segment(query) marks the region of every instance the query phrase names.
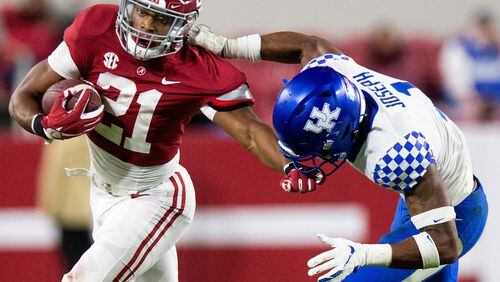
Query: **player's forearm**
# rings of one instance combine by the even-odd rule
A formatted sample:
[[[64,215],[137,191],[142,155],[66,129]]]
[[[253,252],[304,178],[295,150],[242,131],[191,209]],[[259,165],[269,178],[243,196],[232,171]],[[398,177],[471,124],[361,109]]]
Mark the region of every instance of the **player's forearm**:
[[[259,158],[262,163],[276,171],[283,172],[283,168],[285,164],[289,162],[283,155],[279,149],[277,145],[277,140],[275,135],[271,128],[263,123],[258,122],[254,122],[249,128],[249,135],[250,137],[246,147],[256,156]]]
[[[228,112],[218,112],[214,117],[213,122],[220,127],[242,146],[258,157],[263,164],[277,171],[283,172],[283,167],[288,161],[282,154],[277,145],[277,139],[275,134],[271,128],[262,122],[260,120],[255,114],[250,107],[246,107]]]
[[[423,261],[422,254],[417,245],[413,237],[410,237],[399,243],[391,244],[393,253],[392,256],[392,261],[390,267],[395,268],[423,268]],[[440,265],[453,263],[457,258],[459,254],[458,237],[454,234],[448,234],[446,231],[434,229],[432,230],[426,230],[427,234],[431,237],[435,245],[439,255],[439,261]],[[454,224],[454,222],[444,223],[447,224]]]
[[[325,39],[315,36],[311,36],[294,32],[277,32],[275,33],[267,34],[261,36],[261,58],[265,60],[286,63],[305,64],[314,58],[327,53],[336,53],[341,52]]]
[[[454,219],[456,217],[454,209],[451,204],[446,187],[435,165],[431,164],[418,184],[411,189],[408,189],[404,192],[406,205],[410,214],[412,223],[422,232],[398,244],[393,244],[394,254],[393,267],[407,267],[407,265],[422,267],[422,262],[426,261],[425,265],[442,264],[446,264],[451,263],[456,260],[459,252],[459,240]]]
[[[411,269],[420,269],[433,268],[441,265],[453,263],[457,258],[459,254],[458,237],[453,231],[454,221],[450,221],[439,225],[427,228],[423,228],[421,233],[406,239],[398,243],[384,244],[358,244],[356,252],[361,252],[361,259],[358,265],[365,266],[383,266],[392,268]]]
[[[213,33],[208,27],[201,25],[191,29],[188,42],[193,45],[198,45],[226,58],[231,59],[242,59],[256,62],[262,59],[276,62],[298,64],[304,65],[314,58],[327,53],[337,53],[341,52],[325,39],[315,36],[311,36],[295,32],[279,32],[262,35],[255,34],[232,39]]]

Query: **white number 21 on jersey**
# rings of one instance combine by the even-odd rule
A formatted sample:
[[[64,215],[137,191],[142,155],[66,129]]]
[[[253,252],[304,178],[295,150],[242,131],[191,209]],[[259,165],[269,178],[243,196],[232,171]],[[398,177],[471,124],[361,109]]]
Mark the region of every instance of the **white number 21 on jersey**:
[[[131,137],[125,137],[123,147],[128,150],[146,154],[150,152],[151,143],[146,142],[146,139],[152,119],[154,111],[162,95],[158,90],[154,89],[139,93],[137,101],[140,106],[137,119],[136,119]],[[117,117],[125,115],[128,110],[137,91],[137,86],[132,80],[106,72],[99,75],[97,85],[106,90],[113,87],[120,91],[116,101],[103,96],[106,106],[105,110],[110,114]],[[124,129],[114,124],[108,126],[101,123],[95,129],[98,133],[110,141],[120,146]]]

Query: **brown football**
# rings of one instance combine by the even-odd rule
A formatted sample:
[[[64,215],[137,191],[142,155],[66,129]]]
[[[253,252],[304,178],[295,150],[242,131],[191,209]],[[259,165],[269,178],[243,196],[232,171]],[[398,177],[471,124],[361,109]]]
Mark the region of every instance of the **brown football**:
[[[85,112],[90,112],[95,110],[101,106],[102,102],[99,94],[95,88],[91,85],[83,80],[67,79],[58,82],[49,87],[42,97],[42,109],[44,114],[48,114],[56,100],[62,95],[64,95],[64,91],[70,88],[74,88],[74,96],[70,98],[66,104],[65,108],[69,110],[73,109],[81,93],[87,89],[91,90],[91,95],[90,100],[86,107]]]

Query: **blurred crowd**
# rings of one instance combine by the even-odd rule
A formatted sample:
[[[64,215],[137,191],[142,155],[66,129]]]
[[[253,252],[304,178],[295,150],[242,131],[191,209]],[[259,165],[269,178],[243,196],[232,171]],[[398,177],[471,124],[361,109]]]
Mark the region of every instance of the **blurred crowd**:
[[[64,30],[72,21],[78,11],[94,3],[104,1],[74,0],[59,1],[55,0],[19,0],[13,1],[0,1],[0,130],[12,130],[13,125],[8,114],[8,104],[12,91],[33,65],[47,57],[61,41]]]
[[[448,37],[436,39],[431,35],[424,37],[404,34],[393,23],[382,23],[375,25],[373,29],[363,36],[354,36],[343,42],[337,42],[343,51],[361,64],[380,72],[409,81],[421,89],[445,112],[458,121],[477,122],[500,121],[500,31],[495,29],[496,18],[485,9],[472,15],[467,27]],[[61,40],[64,30],[71,22],[76,12],[98,1],[19,0],[21,1],[5,1],[0,7],[0,130],[12,130],[13,126],[8,113],[8,102],[12,91],[33,64],[47,57]],[[275,96],[281,85],[281,79],[293,74],[298,68],[284,67],[271,64],[263,64],[264,68],[236,63],[241,69],[247,73],[253,93],[257,100],[256,111],[269,122]]]

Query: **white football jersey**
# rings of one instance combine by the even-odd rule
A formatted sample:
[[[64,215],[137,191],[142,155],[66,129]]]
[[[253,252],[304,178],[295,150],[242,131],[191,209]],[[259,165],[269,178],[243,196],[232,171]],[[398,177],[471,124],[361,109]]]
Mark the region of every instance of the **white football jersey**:
[[[472,192],[474,184],[471,160],[464,136],[455,124],[435,106],[423,92],[408,82],[387,76],[361,66],[348,56],[341,54],[326,54],[311,61],[305,68],[318,67],[330,67],[345,76],[365,93],[365,102],[373,108],[370,123],[370,129],[366,139],[352,165],[374,182],[382,186],[400,192],[411,188],[418,183],[427,170],[430,164],[434,163],[441,175],[446,185],[453,205],[457,205]]]

